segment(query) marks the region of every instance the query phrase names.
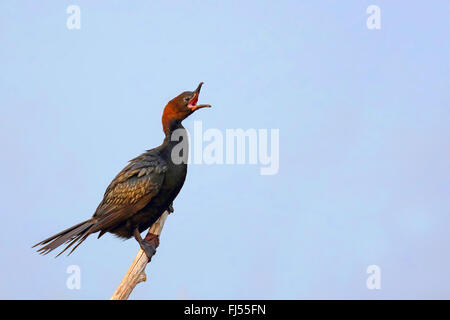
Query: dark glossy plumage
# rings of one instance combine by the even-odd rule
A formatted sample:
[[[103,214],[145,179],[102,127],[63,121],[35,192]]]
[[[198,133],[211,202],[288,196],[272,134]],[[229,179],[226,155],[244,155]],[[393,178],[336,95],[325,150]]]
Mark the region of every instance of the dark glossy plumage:
[[[160,148],[150,150],[131,160],[129,165],[124,168],[114,179],[107,188],[104,197],[93,216],[98,222],[92,232],[101,231],[99,237],[106,232],[111,232],[123,238],[130,238],[134,230],[139,224],[138,222],[133,223],[124,221],[136,215],[144,215],[144,212],[139,212],[146,207],[155,196],[164,197],[165,193],[159,194],[161,188],[163,184],[168,167],[167,162],[171,159],[164,159],[165,152],[159,153],[171,145],[164,144]],[[155,202],[162,202],[165,204],[171,199],[156,199]],[[145,216],[145,218],[156,221],[161,214],[155,213],[155,219]],[[178,177],[179,182],[182,186],[186,175]],[[141,222],[141,229],[146,229]],[[162,208],[163,211],[167,208]]]
[[[148,229],[170,206],[184,184],[187,171],[187,163],[173,163],[172,158],[172,150],[182,140],[172,141],[171,136],[175,130],[186,131],[180,122],[199,108],[209,107],[209,105],[196,105],[201,86],[201,83],[195,92],[185,92],[170,101],[165,108],[162,121],[164,131],[166,136],[162,145],[156,148],[152,149],[129,161],[130,163],[122,170],[116,176],[106,189],[103,199],[98,206],[92,218],[74,226],[36,244],[42,246],[38,251],[45,254],[65,243],[69,243],[60,254],[75,244],[71,252],[91,234],[99,232],[99,238],[106,232],[112,233],[122,238],[129,238],[133,236],[143,245],[142,239],[136,233]],[[185,148],[182,152],[189,152]]]

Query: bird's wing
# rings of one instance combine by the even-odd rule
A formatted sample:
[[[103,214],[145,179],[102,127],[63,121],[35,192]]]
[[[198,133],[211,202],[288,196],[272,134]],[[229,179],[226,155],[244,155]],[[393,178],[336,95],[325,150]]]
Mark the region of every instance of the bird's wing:
[[[99,230],[106,230],[129,218],[145,207],[152,198],[158,194],[164,180],[167,169],[167,165],[157,152],[150,150],[134,159],[115,177],[106,190],[102,201],[93,216],[99,220],[95,226],[95,232]]]

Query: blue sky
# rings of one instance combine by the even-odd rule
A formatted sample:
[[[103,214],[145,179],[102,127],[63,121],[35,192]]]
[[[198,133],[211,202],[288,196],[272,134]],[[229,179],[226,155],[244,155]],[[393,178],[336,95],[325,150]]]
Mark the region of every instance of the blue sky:
[[[213,104],[213,109],[201,110],[185,121],[185,126],[192,130],[194,120],[202,120],[204,128],[280,129],[280,167],[278,175],[261,176],[256,165],[190,165],[185,186],[174,203],[175,213],[167,219],[158,252],[147,269],[148,282],[138,285],[131,297],[136,299],[229,298],[301,299],[308,298],[336,299],[449,298],[450,156],[449,102],[450,4],[446,1],[350,1],[132,1],[1,1],[0,6],[0,131],[2,156],[0,170],[0,210],[4,225],[0,234],[0,298],[24,299],[109,299],[138,250],[135,240],[122,241],[110,235],[98,240],[89,238],[71,257],[40,257],[29,246],[92,215],[107,185],[127,161],[143,151],[159,145],[163,138],[159,117],[166,102],[182,91],[193,90],[200,81],[205,82],[199,102]],[[382,269],[381,290],[366,289],[366,268],[374,263]],[[381,30],[366,29],[366,8],[373,3],[381,7]],[[66,7],[73,4],[81,7],[81,30],[66,29]],[[67,267],[74,264],[81,267],[81,290],[70,290],[66,287]]]

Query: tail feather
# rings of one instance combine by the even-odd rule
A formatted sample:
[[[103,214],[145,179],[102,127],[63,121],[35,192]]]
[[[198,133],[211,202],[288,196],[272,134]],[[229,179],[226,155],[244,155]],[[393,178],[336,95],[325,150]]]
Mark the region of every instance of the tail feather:
[[[96,222],[94,219],[89,219],[65,230],[34,245],[33,248],[37,246],[44,246],[37,250],[40,254],[45,255],[62,245],[69,242],[65,249],[59,253],[56,257],[63,253],[70,247],[77,242],[78,243],[72,250],[69,254],[70,255],[76,247],[84,241],[92,232],[94,226]]]

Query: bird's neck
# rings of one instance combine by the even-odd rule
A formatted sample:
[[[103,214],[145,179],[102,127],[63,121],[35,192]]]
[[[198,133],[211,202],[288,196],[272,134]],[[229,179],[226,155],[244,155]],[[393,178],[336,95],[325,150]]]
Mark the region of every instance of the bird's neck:
[[[160,150],[164,157],[173,162],[180,163],[182,157],[184,163],[187,163],[187,157],[189,150],[187,131],[180,122],[176,126],[170,127],[172,128],[165,133],[165,137],[163,143],[160,147]],[[171,156],[181,157],[177,160],[172,159]],[[173,154],[171,153],[176,152]]]
[[[168,125],[163,127],[163,132],[164,130],[165,137],[164,141],[169,141],[173,139],[177,140],[179,139],[174,139],[181,135],[185,135],[186,134],[186,130],[182,124],[181,121],[175,120],[168,122]]]
[[[182,141],[185,141],[187,146],[187,131],[181,123],[182,122],[176,121],[178,122],[173,122],[170,127],[165,130],[165,137],[163,142],[163,146],[170,146],[168,145],[174,146],[178,144]]]

